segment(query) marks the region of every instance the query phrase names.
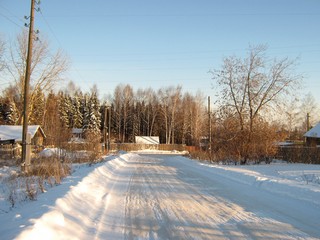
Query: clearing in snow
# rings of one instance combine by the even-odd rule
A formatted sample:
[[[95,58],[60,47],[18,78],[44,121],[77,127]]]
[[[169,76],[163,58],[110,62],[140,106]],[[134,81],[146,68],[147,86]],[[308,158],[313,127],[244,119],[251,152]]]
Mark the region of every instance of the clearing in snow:
[[[166,155],[141,155],[133,153],[124,153],[89,170],[78,171],[61,185],[39,196],[37,201],[27,203],[1,215],[0,235],[2,239],[142,239],[316,239],[320,237],[320,186],[318,182],[306,181],[307,176],[319,177],[320,166],[306,165],[279,164],[259,166],[233,166],[207,165],[180,156]]]

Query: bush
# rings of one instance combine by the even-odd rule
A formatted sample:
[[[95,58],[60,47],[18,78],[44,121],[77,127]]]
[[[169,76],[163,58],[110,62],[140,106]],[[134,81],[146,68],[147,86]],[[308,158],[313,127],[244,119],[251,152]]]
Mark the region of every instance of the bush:
[[[297,147],[293,146],[295,147],[280,147],[278,151],[278,155],[284,160],[289,162],[296,163],[316,164],[320,164],[320,148],[312,147]]]
[[[44,189],[43,186],[43,180],[47,180],[51,185],[56,184],[60,184],[62,179],[67,176],[70,175],[71,171],[71,165],[65,161],[66,162],[61,162],[59,158],[55,157],[50,157],[48,158],[39,158],[33,161],[29,171],[28,170],[27,176],[37,176],[41,179],[39,181],[40,189]]]
[[[210,160],[210,157],[208,152],[199,150],[195,150],[197,151],[191,151],[189,152],[190,156],[192,159],[203,160]]]

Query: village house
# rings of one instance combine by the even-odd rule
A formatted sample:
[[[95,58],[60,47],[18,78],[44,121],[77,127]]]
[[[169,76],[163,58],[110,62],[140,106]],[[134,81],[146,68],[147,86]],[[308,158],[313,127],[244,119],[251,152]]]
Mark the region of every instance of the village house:
[[[0,125],[0,157],[3,158],[8,157],[13,158],[19,156],[21,153],[22,135],[22,131],[23,127],[20,125]],[[32,126],[28,126],[28,131],[31,135],[31,143],[33,151],[37,151],[41,149],[44,144],[44,141],[46,137],[43,130],[42,129],[39,125],[30,125]]]
[[[159,137],[160,136],[135,136],[135,143],[138,144],[160,144]]]
[[[71,142],[84,142],[84,130],[81,128],[74,128],[73,127],[72,132]]]
[[[0,125],[0,141],[4,142],[7,141],[11,141],[14,143],[22,143],[22,131],[23,127],[20,125]],[[31,145],[38,146],[42,146],[46,137],[46,136],[43,130],[40,126],[41,125],[32,125],[28,126],[28,131],[31,135]]]
[[[304,134],[304,137],[306,137],[306,144],[309,146],[320,146],[320,121],[316,126],[312,128]]]

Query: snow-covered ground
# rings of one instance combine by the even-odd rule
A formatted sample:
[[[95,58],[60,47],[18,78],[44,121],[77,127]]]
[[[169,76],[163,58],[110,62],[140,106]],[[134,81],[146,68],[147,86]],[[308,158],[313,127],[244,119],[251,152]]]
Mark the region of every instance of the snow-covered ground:
[[[0,227],[0,239],[174,239],[320,239],[320,165],[314,165],[274,163],[270,165],[232,166],[206,164],[175,155],[164,155],[129,153],[121,153],[120,155],[107,157],[105,162],[91,166],[79,166],[73,174],[65,179],[61,185],[51,188],[37,197],[37,201],[24,201],[9,211],[4,197],[1,198]],[[9,170],[5,169],[2,174]]]

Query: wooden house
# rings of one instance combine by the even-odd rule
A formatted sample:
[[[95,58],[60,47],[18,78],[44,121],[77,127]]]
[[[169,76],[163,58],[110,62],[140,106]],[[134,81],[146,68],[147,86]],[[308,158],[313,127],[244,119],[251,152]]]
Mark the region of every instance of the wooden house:
[[[309,146],[320,146],[320,121],[316,126],[312,128],[304,134],[304,136],[306,139],[306,144]]]
[[[156,144],[160,144],[159,137],[160,136],[135,136],[135,143],[138,144],[152,144],[150,145]]]
[[[0,125],[0,139],[1,141],[5,141],[10,140],[11,142],[14,141],[14,143],[22,143],[22,131],[23,127],[20,125]],[[28,127],[28,131],[31,135],[31,145],[38,146],[42,146],[46,137],[46,136],[43,130],[40,126],[41,125],[29,125]]]

